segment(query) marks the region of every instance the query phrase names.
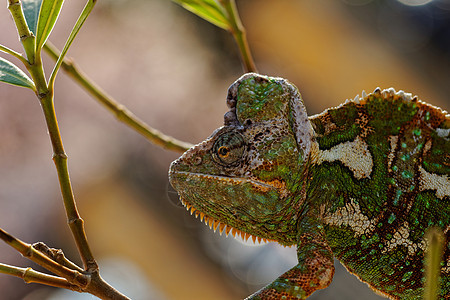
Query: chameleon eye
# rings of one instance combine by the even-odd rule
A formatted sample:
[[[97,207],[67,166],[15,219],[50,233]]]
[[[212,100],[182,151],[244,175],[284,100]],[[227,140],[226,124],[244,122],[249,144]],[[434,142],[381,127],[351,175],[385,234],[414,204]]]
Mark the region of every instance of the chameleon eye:
[[[218,137],[213,147],[212,152],[213,159],[218,163],[224,165],[232,165],[238,162],[242,157],[244,153],[245,145],[244,137],[240,134],[235,132],[228,132]]]
[[[226,146],[221,146],[218,150],[218,155],[222,158],[224,158],[228,156],[230,152],[229,148]]]

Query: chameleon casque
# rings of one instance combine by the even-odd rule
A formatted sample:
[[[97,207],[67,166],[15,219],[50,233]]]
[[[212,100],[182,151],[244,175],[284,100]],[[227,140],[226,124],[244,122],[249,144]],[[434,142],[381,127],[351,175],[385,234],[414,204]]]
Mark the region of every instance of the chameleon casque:
[[[188,150],[170,166],[169,178],[185,206],[216,230],[260,241],[274,241],[286,246],[297,245],[298,264],[264,288],[252,295],[248,299],[305,299],[312,293],[329,285],[334,274],[334,256],[352,273],[378,293],[392,299],[422,299],[424,278],[424,254],[427,244],[423,237],[427,227],[438,227],[443,231],[445,241],[441,265],[440,298],[450,300],[450,115],[445,111],[421,101],[407,93],[377,89],[317,115],[308,117],[299,92],[295,86],[285,79],[250,73],[244,75],[229,87],[227,101],[229,110],[225,115],[225,124],[204,141]]]

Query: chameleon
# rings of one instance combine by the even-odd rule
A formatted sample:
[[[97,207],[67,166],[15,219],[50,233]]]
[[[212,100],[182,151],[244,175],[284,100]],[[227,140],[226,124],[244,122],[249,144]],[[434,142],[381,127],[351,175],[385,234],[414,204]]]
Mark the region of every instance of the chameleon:
[[[390,88],[382,90],[378,88],[316,115],[308,116],[298,89],[286,79],[246,73],[229,87],[227,98],[228,111],[224,116],[224,126],[214,131],[210,137],[188,150],[170,165],[169,179],[185,207],[216,231],[260,242],[274,241],[285,246],[296,246],[298,263],[268,285],[246,299],[305,299],[315,291],[328,287],[334,275],[333,259],[337,258],[347,269],[377,293],[391,299],[422,299],[424,283],[424,254],[428,245],[423,236],[429,227],[438,227],[445,235],[440,273],[440,299],[450,299],[450,115],[445,111],[420,100],[417,96]]]

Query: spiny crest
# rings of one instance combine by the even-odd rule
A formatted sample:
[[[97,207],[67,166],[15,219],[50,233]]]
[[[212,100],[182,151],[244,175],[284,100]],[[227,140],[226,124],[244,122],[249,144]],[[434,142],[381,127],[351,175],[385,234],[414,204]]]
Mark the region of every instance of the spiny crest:
[[[360,97],[359,93],[352,99],[347,99],[344,103],[339,106],[344,105],[350,102],[353,102],[360,105],[363,101],[367,101],[370,96],[374,96],[378,98],[391,99],[400,99],[407,102],[415,102],[426,103],[420,100],[419,100],[417,95],[412,96],[412,93],[408,93],[401,90],[397,91],[392,87],[382,90],[378,87],[370,94],[368,94],[363,90]],[[448,118],[450,115],[448,112],[438,107],[425,103],[429,106],[439,110]]]
[[[366,101],[370,95],[376,96],[377,97],[381,97],[386,99],[391,98],[400,98],[405,101],[416,101],[418,100],[417,96],[412,96],[412,94],[411,93],[407,93],[402,90],[398,91],[398,92],[393,88],[392,87],[387,89],[382,90],[378,87],[371,93],[373,94],[367,94],[364,89],[362,92],[360,97],[359,93],[358,95],[357,95],[352,99],[348,99],[342,104],[340,105],[344,105],[350,102],[355,102],[353,103],[359,104],[363,101]]]

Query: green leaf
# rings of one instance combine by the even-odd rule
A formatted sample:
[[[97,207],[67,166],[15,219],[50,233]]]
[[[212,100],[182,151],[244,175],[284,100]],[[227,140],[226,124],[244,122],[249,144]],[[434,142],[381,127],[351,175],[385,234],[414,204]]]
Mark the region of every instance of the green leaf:
[[[41,6],[38,18],[37,26],[36,41],[36,51],[38,53],[47,40],[55,24],[61,10],[64,0],[43,0]]]
[[[42,0],[22,0],[22,5],[24,14],[29,28],[33,33],[36,37],[36,31],[38,20]]]
[[[25,87],[35,90],[35,85],[27,75],[20,69],[12,63],[0,57],[0,81],[14,85]]]
[[[222,6],[217,3],[216,1],[212,0],[172,0],[179,4],[188,10],[211,23],[226,30],[230,29],[229,21],[226,13]]]

